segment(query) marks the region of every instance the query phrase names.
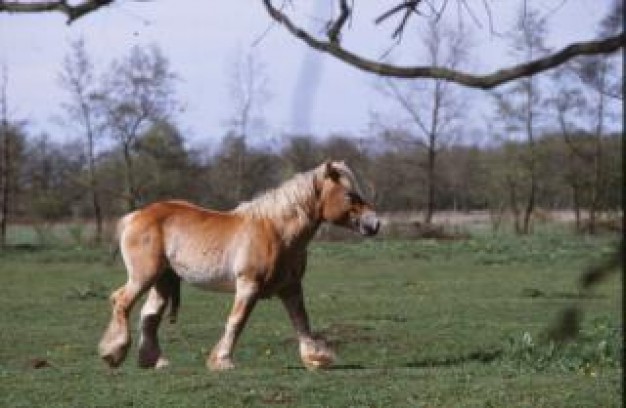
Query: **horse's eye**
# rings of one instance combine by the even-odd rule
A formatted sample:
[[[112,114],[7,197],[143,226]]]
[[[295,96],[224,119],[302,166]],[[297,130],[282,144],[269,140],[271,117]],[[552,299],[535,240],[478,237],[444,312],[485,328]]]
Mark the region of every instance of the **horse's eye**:
[[[356,193],[352,192],[348,192],[347,194],[346,192],[346,199],[350,204],[357,205],[362,204],[364,203],[361,197]]]

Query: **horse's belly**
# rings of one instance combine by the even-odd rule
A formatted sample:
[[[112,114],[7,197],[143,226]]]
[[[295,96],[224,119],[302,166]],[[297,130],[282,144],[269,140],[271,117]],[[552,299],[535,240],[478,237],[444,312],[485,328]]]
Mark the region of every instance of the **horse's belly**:
[[[190,284],[205,290],[209,290],[223,292],[234,292],[235,288],[235,276],[230,271],[223,268],[212,266],[190,266],[183,263],[172,263],[172,267],[177,274],[185,281]]]

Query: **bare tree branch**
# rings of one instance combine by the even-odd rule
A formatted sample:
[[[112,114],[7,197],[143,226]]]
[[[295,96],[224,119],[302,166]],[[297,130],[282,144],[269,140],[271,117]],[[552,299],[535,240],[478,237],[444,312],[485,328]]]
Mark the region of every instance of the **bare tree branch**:
[[[394,14],[404,9],[405,11],[400,23],[392,35],[392,38],[401,38],[402,34],[410,16],[414,13],[419,14],[417,8],[422,0],[408,0],[396,6],[378,17],[375,21],[376,24],[380,24],[380,23]]]
[[[478,75],[443,67],[421,66],[401,66],[384,63],[365,58],[342,47],[337,43],[320,40],[292,22],[286,14],[274,7],[271,0],[263,0],[264,4],[269,15],[277,22],[281,24],[294,36],[316,50],[327,53],[344,62],[362,70],[384,76],[403,78],[423,78],[440,79],[457,83],[468,87],[484,89],[490,89],[513,80],[534,75],[558,66],[575,57],[583,55],[606,54],[611,53],[623,48],[626,42],[626,34],[623,32],[617,35],[604,38],[599,40],[573,43],[558,51],[541,58],[483,75]]]
[[[384,76],[400,78],[423,78],[440,79],[457,83],[469,87],[484,89],[490,89],[513,80],[537,74],[562,64],[575,57],[582,55],[608,54],[623,48],[626,42],[626,33],[622,33],[593,41],[573,43],[556,52],[544,57],[482,75],[478,75],[444,67],[422,66],[402,66],[385,63],[363,57],[340,46],[339,41],[340,33],[352,12],[346,0],[339,0],[340,8],[340,15],[329,27],[327,33],[328,41],[320,40],[292,22],[288,16],[273,5],[271,0],[262,0],[268,13],[273,20],[283,25],[293,35],[314,49],[327,53],[344,62],[362,70]],[[115,0],[86,0],[74,5],[65,0],[28,2],[0,0],[0,12],[17,13],[57,12],[67,15],[69,24],[78,19],[105,6],[112,4]],[[406,0],[384,13],[375,20],[377,24],[401,11],[405,12],[399,25],[393,34],[393,38],[401,36],[409,16],[420,11],[417,8],[424,0]]]
[[[391,9],[379,16],[375,21],[376,24],[379,24],[393,15],[404,9],[414,10],[421,0],[409,0],[404,2],[397,5]]]
[[[461,3],[462,8],[464,8],[468,14],[472,19],[477,26],[482,28],[482,24],[478,18],[474,13],[471,8],[467,3],[465,0],[459,0],[460,5]]]
[[[351,10],[348,5],[346,0],[340,0],[340,14],[336,21],[331,24],[327,32],[327,35],[331,43],[338,43],[340,39],[340,34],[343,27],[351,14]]]
[[[81,3],[74,5],[70,4],[65,0],[36,2],[28,3],[13,1],[8,2],[0,0],[0,12],[19,13],[55,12],[60,12],[66,15],[68,19],[67,21],[68,25],[77,19],[97,10],[104,6],[111,4],[115,0],[87,0]]]
[[[391,92],[393,97],[397,100],[404,109],[418,126],[423,133],[425,137],[428,137],[431,132],[426,126],[421,117],[416,111],[415,107],[405,96],[398,88],[392,80],[386,79],[385,84]],[[418,139],[418,144],[423,147],[427,147],[426,143],[422,139]]]

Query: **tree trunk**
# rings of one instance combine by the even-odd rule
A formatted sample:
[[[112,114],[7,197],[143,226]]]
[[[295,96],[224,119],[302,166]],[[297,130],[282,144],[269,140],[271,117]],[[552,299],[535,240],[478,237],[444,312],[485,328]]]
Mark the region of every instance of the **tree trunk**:
[[[603,181],[602,164],[603,159],[602,144],[602,136],[604,128],[604,119],[605,97],[604,91],[607,66],[605,59],[601,65],[600,82],[598,89],[598,95],[599,99],[598,104],[597,118],[597,123],[595,131],[595,149],[593,161],[594,173],[591,195],[591,202],[589,210],[589,233],[594,235],[597,231],[597,211],[600,205],[601,189],[601,185]]]
[[[429,146],[428,152],[427,175],[427,207],[424,222],[431,225],[434,212],[435,202],[435,189],[436,185],[435,176],[435,166],[436,154],[435,150],[433,146]]]
[[[589,233],[594,235],[597,231],[597,213],[600,202],[600,192],[601,188],[600,185],[602,181],[602,172],[601,167],[602,161],[601,136],[598,135],[596,142],[596,150],[594,160],[594,177],[591,192],[591,201],[589,211]]]
[[[98,186],[95,168],[94,139],[94,134],[92,125],[90,112],[87,104],[83,102],[81,105],[82,114],[85,122],[85,126],[87,141],[87,149],[89,172],[89,184],[93,209],[94,213],[96,231],[95,232],[94,240],[96,244],[100,244],[102,241],[103,225],[102,213],[98,191]]]
[[[95,236],[95,241],[98,245],[102,242],[103,224],[102,214],[97,187],[97,182],[95,174],[95,166],[93,157],[90,152],[89,163],[89,170],[90,184],[92,203],[93,208],[96,227]],[[91,146],[89,150],[92,150]]]
[[[534,211],[535,202],[536,194],[536,186],[535,175],[531,173],[530,187],[529,196],[526,205],[524,213],[522,231],[521,229],[522,234],[526,235],[531,232],[531,227],[532,215]]]
[[[580,233],[581,229],[581,222],[580,199],[580,187],[575,181],[572,185],[572,194],[573,208],[575,219],[575,231]]]
[[[237,160],[236,190],[236,201],[241,201],[245,198],[244,195],[244,181],[245,173],[247,148],[245,136],[241,136],[241,144],[238,155]]]
[[[431,113],[430,128],[428,134],[428,140],[427,187],[427,209],[425,217],[425,224],[431,224],[434,212],[435,204],[435,194],[436,184],[435,175],[436,153],[440,119],[440,111],[443,97],[444,87],[444,83],[441,81],[435,81],[433,92],[433,108]]]
[[[127,207],[127,211],[132,211],[136,209],[136,195],[134,178],[132,160],[130,149],[130,145],[128,143],[124,143],[123,149],[124,161],[125,165],[126,187],[126,196],[125,196]]]
[[[535,206],[537,185],[536,164],[536,154],[534,134],[533,124],[534,124],[533,100],[534,96],[534,87],[533,80],[531,77],[528,81],[526,109],[527,110],[526,121],[526,132],[527,136],[529,159],[528,157],[529,186],[528,197],[524,213],[522,230],[520,231],[524,234],[529,234],[531,231],[531,226],[532,216]]]
[[[2,192],[2,206],[0,216],[0,244],[2,247],[6,246],[7,225],[8,221],[10,181],[11,160],[10,141],[8,118],[7,95],[7,76],[6,67],[3,67],[2,76],[2,87],[0,96],[1,114],[3,142],[3,157],[1,170]]]
[[[3,137],[3,151],[2,176],[2,203],[0,223],[0,243],[3,247],[6,246],[6,241],[8,218],[10,200],[9,196],[10,188],[10,168],[11,170],[10,138],[8,126],[6,119],[3,119],[2,129]]]
[[[89,177],[89,181],[93,208],[96,227],[95,236],[95,240],[96,244],[100,244],[102,242],[103,224],[102,213],[99,198],[97,180],[95,170],[94,155],[93,140],[93,136],[90,131],[88,131]]]
[[[513,180],[509,178],[508,182],[509,190],[509,203],[513,216],[514,220],[514,229],[516,234],[521,234],[522,229],[520,223],[520,213],[517,202],[517,197],[516,186]]]

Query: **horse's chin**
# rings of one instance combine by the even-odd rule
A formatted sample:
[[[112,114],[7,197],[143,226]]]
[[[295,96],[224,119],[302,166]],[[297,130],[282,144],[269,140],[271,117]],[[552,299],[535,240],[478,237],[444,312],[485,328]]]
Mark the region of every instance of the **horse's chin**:
[[[359,234],[366,237],[371,237],[377,235],[378,231],[377,229],[365,227],[360,226],[358,229]]]
[[[356,229],[362,236],[369,237],[376,236],[379,231],[380,227],[380,223],[377,219],[376,221],[371,223],[367,222],[361,222],[357,223]]]

